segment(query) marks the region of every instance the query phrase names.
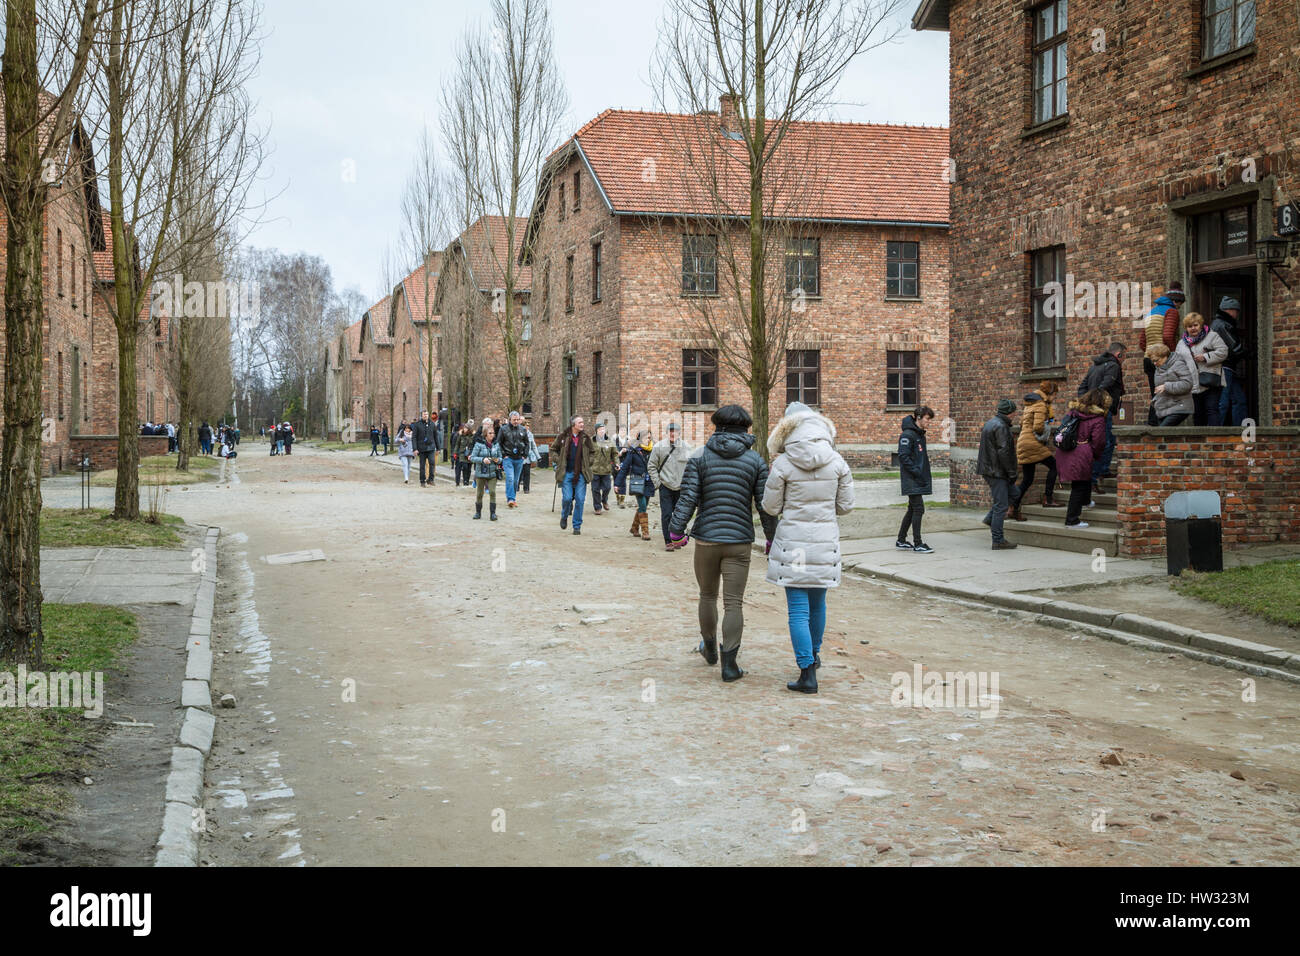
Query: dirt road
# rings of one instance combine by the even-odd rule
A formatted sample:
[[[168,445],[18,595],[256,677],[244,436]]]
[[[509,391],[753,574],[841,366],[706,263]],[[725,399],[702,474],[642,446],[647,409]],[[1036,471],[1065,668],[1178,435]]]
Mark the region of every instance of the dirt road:
[[[729,686],[696,655],[695,588],[689,556],[629,537],[630,511],[587,517],[581,538],[558,530],[548,473],[498,522],[472,520],[472,493],[441,481],[433,490],[402,484],[399,470],[356,453],[328,453],[297,445],[292,457],[267,458],[264,446],[245,443],[232,483],[172,491],[170,508],[190,520],[222,526],[213,690],[237,696],[237,708],[222,711],[209,772],[205,864],[792,864],[1293,864],[1300,835],[1300,689],[1182,658],[1150,653],[1015,620],[898,586],[848,582],[832,594],[819,696],[791,695],[783,684],[796,674],[786,632],[783,596],[753,563],[741,662],[748,676]],[[915,667],[998,677],[981,698],[948,708],[917,693],[895,706],[894,674],[913,676]],[[320,548],[325,561],[268,565],[266,555]],[[575,613],[574,604],[624,606]],[[1123,766],[1101,765],[1107,753],[1118,753]]]

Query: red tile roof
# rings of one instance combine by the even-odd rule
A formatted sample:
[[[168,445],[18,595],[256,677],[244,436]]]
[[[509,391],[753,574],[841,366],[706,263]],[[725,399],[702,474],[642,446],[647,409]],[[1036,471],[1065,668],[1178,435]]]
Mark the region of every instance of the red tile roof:
[[[360,353],[361,337],[361,329],[364,319],[358,321],[347,327],[343,334],[346,339],[347,345],[347,352],[351,360],[359,362],[363,360]]]
[[[777,156],[785,158],[771,173],[774,194],[785,190],[802,215],[817,219],[948,224],[950,188],[943,175],[949,153],[949,131],[945,128],[829,122],[793,123]],[[719,170],[720,193],[736,215],[748,215],[748,195],[742,143],[723,134],[717,114],[692,115],[606,110],[582,127],[574,136],[615,213],[711,215],[717,211],[694,168],[690,155],[709,156],[709,165]]]
[[[404,278],[400,284],[413,324],[422,324],[428,320],[427,305],[425,298],[425,284],[422,274],[425,268],[421,265]],[[436,290],[441,263],[442,252],[434,252],[428,261],[429,279],[428,288],[429,298],[433,297]]]
[[[382,300],[371,307],[363,318],[363,323],[367,318],[371,320],[367,324],[371,340],[378,345],[392,345],[392,338],[389,329],[390,310],[392,295],[387,295]]]
[[[484,216],[462,233],[456,241],[464,250],[468,266],[481,291],[488,291],[504,286],[505,261],[507,256],[507,219],[500,216]],[[515,286],[517,290],[528,291],[531,287],[531,268],[525,265],[517,265]],[[527,220],[521,217],[516,219],[514,256],[517,264],[527,227]]]

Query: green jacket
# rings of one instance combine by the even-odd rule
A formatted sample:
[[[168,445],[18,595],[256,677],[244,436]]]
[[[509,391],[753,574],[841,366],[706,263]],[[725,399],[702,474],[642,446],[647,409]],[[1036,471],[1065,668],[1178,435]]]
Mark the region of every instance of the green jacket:
[[[591,473],[597,476],[612,475],[615,470],[617,450],[613,441],[607,438],[603,441],[593,440],[593,450],[591,456]]]

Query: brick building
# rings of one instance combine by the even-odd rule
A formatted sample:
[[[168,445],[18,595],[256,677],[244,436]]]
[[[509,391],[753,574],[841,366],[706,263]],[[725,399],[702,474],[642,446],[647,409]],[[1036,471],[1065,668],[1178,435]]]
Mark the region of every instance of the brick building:
[[[102,297],[113,288],[97,277],[112,275],[111,252],[105,240],[109,223],[97,190],[98,182],[90,141],[79,124],[75,124],[67,140],[57,152],[56,179],[51,183],[44,221],[42,401],[43,435],[42,466],[54,474],[89,454],[94,468],[111,467],[116,459],[118,412],[117,337],[112,317],[104,309]],[[159,410],[158,422],[170,404],[171,378],[163,373],[166,353],[160,354],[156,346],[147,347],[143,324],[137,372],[140,384],[141,418],[151,401]],[[7,223],[4,211],[0,208],[0,272],[5,268]],[[4,376],[3,290],[0,286],[0,388]],[[142,451],[155,453],[157,442],[144,444]],[[5,139],[0,127],[0,150]]]
[[[508,401],[506,362],[500,323],[504,305],[505,262],[512,255],[518,263],[526,225],[522,219],[516,221],[514,252],[509,251],[509,235],[505,217],[485,215],[460,234],[441,255],[441,266],[432,308],[438,319],[441,338],[439,353],[446,404],[455,408],[463,390],[469,407],[458,409],[462,417],[500,416],[507,411]],[[512,315],[519,331],[518,365],[526,396],[542,373],[530,315],[532,270],[525,265],[517,265]],[[533,406],[525,399],[525,411]]]
[[[361,358],[364,402],[363,418],[357,421],[357,433],[367,432],[371,426],[381,426],[387,423],[391,427],[394,423],[393,397],[394,393],[393,345],[391,330],[391,295],[387,295],[362,316],[358,338],[359,354]]]
[[[719,165],[732,161],[722,153],[736,146],[735,113],[724,98],[721,110],[693,116],[609,110],[592,119],[549,158],[540,177],[524,254],[534,273],[534,348],[547,351],[534,408],[537,434],[557,432],[574,412],[622,426],[647,422],[659,432],[671,420],[682,422],[689,438],[701,441],[711,429],[707,417],[721,403],[751,404],[749,390],[719,355],[715,340],[703,331],[694,299],[724,297],[719,235],[709,235],[711,224],[730,218],[741,231],[744,217],[717,215],[718,187],[711,207],[695,185],[713,174],[685,161],[682,142],[719,144]],[[939,176],[949,148],[945,129],[822,122],[792,126],[782,155],[791,157],[777,175],[811,188],[792,199],[784,218],[800,221],[799,233],[767,265],[786,276],[788,294],[801,300],[790,312],[790,346],[770,402],[774,424],[789,399],[803,399],[837,421],[842,451],[856,462],[889,462],[903,415],[920,402],[946,416],[948,388],[948,193]],[[728,205],[748,211],[748,193],[725,196]]]
[[[390,337],[393,343],[394,413],[396,422],[417,420],[428,404],[429,370],[432,370],[432,405],[429,410],[436,413],[443,405],[442,369],[438,353],[439,319],[437,315],[430,315],[426,303],[434,297],[439,276],[442,252],[435,252],[423,266],[418,267],[394,287],[390,301]]]
[[[327,405],[326,432],[331,437],[342,437],[350,426],[355,437],[364,437],[363,432],[368,432],[369,426],[366,416],[365,365],[361,349],[361,332],[364,319],[359,319],[330,342],[326,357],[326,385]]]
[[[1300,304],[1293,292],[1296,258],[1270,269],[1262,260],[1273,248],[1285,259],[1288,244],[1270,240],[1283,224],[1280,213],[1300,196],[1300,72],[1295,65],[1300,9],[1292,0],[1176,0],[1172,2],[923,0],[913,17],[914,28],[946,30],[950,35],[953,253],[951,347],[963,358],[952,374],[953,500],[974,504],[986,495],[973,470],[979,428],[999,396],[1019,398],[1040,379],[1058,379],[1071,397],[1092,359],[1114,338],[1130,344],[1124,370],[1128,394],[1117,418],[1117,495],[1089,518],[1095,540],[1067,540],[1052,521],[1057,546],[1141,555],[1163,551],[1162,505],[1170,491],[1210,489],[1222,495],[1227,544],[1300,539]],[[1150,292],[1157,295],[1178,279],[1189,296],[1183,309],[1211,317],[1224,295],[1242,301],[1241,328],[1250,351],[1246,382],[1254,433],[1237,428],[1145,428],[1148,397],[1135,325]],[[1083,290],[1075,309],[1044,309],[1048,281]]]

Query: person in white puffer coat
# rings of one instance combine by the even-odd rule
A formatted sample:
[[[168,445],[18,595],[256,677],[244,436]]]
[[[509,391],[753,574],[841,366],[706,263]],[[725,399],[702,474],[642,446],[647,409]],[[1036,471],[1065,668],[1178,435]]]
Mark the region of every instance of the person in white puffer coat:
[[[799,679],[786,685],[792,692],[817,693],[816,670],[826,622],[826,590],[840,585],[841,557],[837,516],[853,511],[854,497],[852,471],[834,447],[836,432],[833,422],[801,403],[792,403],[767,442],[772,461],[762,503],[764,511],[781,517],[769,547],[767,581],[785,588],[791,640],[800,673]]]

